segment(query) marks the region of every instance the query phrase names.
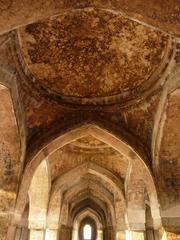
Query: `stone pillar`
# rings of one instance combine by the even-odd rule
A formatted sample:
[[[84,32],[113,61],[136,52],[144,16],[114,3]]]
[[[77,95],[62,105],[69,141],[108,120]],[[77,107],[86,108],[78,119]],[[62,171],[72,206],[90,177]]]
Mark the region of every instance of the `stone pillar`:
[[[44,235],[44,230],[34,229],[30,229],[29,240],[44,240],[44,237],[45,233]]]
[[[72,228],[69,227],[64,225],[61,225],[59,231],[59,235],[58,240],[71,240],[72,232]]]
[[[97,240],[103,240],[103,230],[102,229],[98,229],[97,232]]]
[[[21,236],[22,228],[18,227],[17,226],[15,236],[15,240],[20,240],[21,238]]]
[[[58,230],[48,229],[47,228],[45,235],[45,240],[57,240],[58,238]]]
[[[22,235],[22,240],[29,240],[29,229],[27,228],[23,228]]]
[[[115,229],[111,226],[107,226],[104,231],[105,240],[115,240],[116,238]]]
[[[164,239],[162,239],[162,236],[159,230],[154,230],[154,240],[166,240],[166,238]]]
[[[13,240],[14,235],[12,234],[14,234],[14,230],[15,230],[14,226],[9,226],[9,221],[10,217],[9,214],[7,214],[4,212],[3,211],[1,216],[0,214],[0,239],[2,240],[6,240],[7,238],[7,232],[9,237],[8,240]],[[3,198],[2,201],[3,203]],[[1,195],[0,197],[1,199]]]
[[[73,240],[77,240],[78,238],[78,229],[77,228],[73,228],[72,233],[72,238]]]
[[[29,236],[29,229],[26,227],[17,227],[16,230],[15,236],[15,240],[28,240]]]
[[[160,229],[162,225],[162,222],[161,217],[159,212],[159,208],[157,207],[155,207],[151,206],[151,213],[153,221],[153,228],[156,229]],[[157,202],[157,206],[160,206],[158,204]]]
[[[125,231],[117,231],[116,236],[116,240],[126,240],[126,236]]]
[[[148,240],[166,240],[168,239],[164,238],[160,230],[148,229],[147,229],[145,233],[145,239]]]
[[[130,232],[132,233],[132,240],[145,240],[145,235],[144,231],[134,231]]]
[[[11,226],[13,225],[9,226],[7,233],[7,238],[5,239],[10,240],[14,240],[15,238],[16,230],[16,226]],[[0,235],[0,239],[4,239],[2,238],[1,237],[1,233]]]
[[[145,229],[145,211],[144,209],[136,208],[138,209],[130,208],[127,211],[128,220],[129,222],[128,221],[129,227],[129,229],[133,229],[135,231],[144,231]]]
[[[146,240],[154,240],[154,230],[152,229],[147,229],[146,232]]]

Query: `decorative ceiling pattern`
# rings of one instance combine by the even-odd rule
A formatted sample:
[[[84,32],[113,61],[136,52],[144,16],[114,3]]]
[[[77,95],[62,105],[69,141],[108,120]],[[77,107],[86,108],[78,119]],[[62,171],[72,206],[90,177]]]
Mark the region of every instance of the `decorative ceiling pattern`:
[[[71,98],[82,103],[91,101],[91,98],[108,97],[116,95],[120,95],[126,101],[138,95],[157,82],[157,76],[163,67],[164,60],[167,56],[169,48],[169,40],[168,36],[156,30],[151,29],[145,26],[128,19],[121,15],[108,11],[91,8],[81,10],[69,11],[57,17],[32,24],[20,29],[19,34],[19,38],[24,62],[26,63],[30,72],[34,77],[33,81],[37,82],[50,93],[59,95],[68,101],[73,101]]]

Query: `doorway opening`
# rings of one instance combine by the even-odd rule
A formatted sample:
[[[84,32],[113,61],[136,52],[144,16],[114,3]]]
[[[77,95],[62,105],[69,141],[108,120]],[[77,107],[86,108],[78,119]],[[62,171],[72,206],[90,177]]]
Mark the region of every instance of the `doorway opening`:
[[[92,226],[89,224],[85,224],[83,228],[83,240],[92,240]]]
[[[93,219],[92,219],[88,217],[86,218],[85,218],[81,221],[79,231],[79,239],[82,240],[96,240],[97,233],[97,229],[96,224]]]

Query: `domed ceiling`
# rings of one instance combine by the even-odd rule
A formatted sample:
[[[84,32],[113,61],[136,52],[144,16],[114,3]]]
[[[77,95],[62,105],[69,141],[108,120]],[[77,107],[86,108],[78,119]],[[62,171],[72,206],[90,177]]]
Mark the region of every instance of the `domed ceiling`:
[[[28,25],[19,29],[19,36],[23,60],[28,67],[29,72],[34,78],[46,91],[71,100],[80,101],[85,98],[85,103],[88,103],[88,99],[109,97],[120,96],[124,101],[129,100],[144,91],[157,82],[156,76],[163,67],[164,58],[167,54],[169,40],[168,36],[156,30],[147,27],[110,11],[91,8],[81,10],[69,11],[57,17]]]

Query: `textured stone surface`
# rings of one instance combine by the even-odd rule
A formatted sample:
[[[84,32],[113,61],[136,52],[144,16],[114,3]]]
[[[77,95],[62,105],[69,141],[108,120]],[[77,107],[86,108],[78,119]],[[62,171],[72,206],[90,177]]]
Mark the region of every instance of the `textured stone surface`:
[[[179,68],[179,1],[143,0],[131,1],[127,0],[111,1],[71,1],[30,1],[7,1],[1,0],[0,5],[0,33],[20,25],[18,30],[0,36],[0,82],[9,87],[10,91],[3,86],[0,90],[0,197],[0,240],[14,240],[14,231],[17,225],[16,239],[24,229],[31,228],[31,238],[39,239],[43,234],[44,225],[56,234],[60,225],[73,226],[73,218],[85,211],[94,211],[108,234],[107,240],[114,240],[115,229],[124,230],[130,227],[142,232],[146,228],[152,228],[152,235],[159,237],[153,229],[166,228],[168,239],[178,239],[180,222],[179,207],[180,192],[179,137],[179,110],[180,92],[176,89],[180,87]],[[46,170],[36,175],[42,163]],[[41,228],[37,233],[36,227]],[[68,234],[72,230],[68,227]],[[42,235],[38,238],[38,232]]]
[[[74,168],[83,163],[88,162],[92,162],[98,164],[98,165],[106,168],[120,176],[120,178],[124,179],[126,174],[128,164],[127,159],[111,148],[106,144],[104,144],[96,139],[88,136],[88,137],[80,139],[53,153],[49,158],[49,163],[51,170],[52,175],[52,179],[53,179],[64,173],[69,171],[70,169]],[[85,138],[86,140],[86,146],[82,145],[82,141],[84,144]],[[87,139],[91,140],[90,144],[88,144]],[[93,148],[92,146],[92,139],[93,141]],[[94,148],[94,143],[96,143],[96,145]],[[98,144],[98,149],[97,146],[97,142]],[[80,141],[81,145],[79,143]]]
[[[0,149],[0,162],[1,166],[0,179],[0,188],[4,190],[16,192],[17,189],[18,177],[20,169],[19,168],[19,148],[18,135],[15,117],[14,118],[14,113],[12,109],[12,104],[8,89],[4,87],[0,86],[1,99],[0,112],[1,116],[0,133],[1,138]]]
[[[17,129],[16,120],[14,115],[12,103],[10,94],[8,89],[0,84],[0,120],[1,118],[0,125],[0,140],[1,138],[0,145],[0,239],[5,240],[13,211],[14,209],[19,180],[20,170],[20,143]]]
[[[127,92],[137,88],[146,83],[158,68],[166,52],[167,42],[168,38],[161,33],[127,19],[120,15],[116,15],[110,12],[90,8],[85,10],[80,10],[69,12],[53,19],[32,24],[20,30],[20,39],[25,60],[28,65],[30,70],[39,82],[48,89],[62,95],[78,97],[100,97],[113,95]]]
[[[162,176],[159,181],[163,189],[161,195],[162,208],[172,207],[174,205],[179,204],[180,194],[180,150],[179,146],[180,136],[180,124],[179,126],[180,118],[180,91],[179,89],[169,95],[167,110],[167,114],[165,123],[163,131],[163,136],[162,140],[161,145],[159,160],[160,175]]]
[[[179,28],[180,24],[179,13],[180,5],[179,0],[167,0],[164,4],[164,0],[139,0],[133,1],[129,0],[123,1],[125,0],[109,0],[111,1],[103,0],[88,0],[90,1],[82,0],[64,0],[60,1],[56,0],[46,1],[38,0],[40,1],[23,1],[17,0],[13,1],[11,0],[5,1],[6,0],[1,0],[0,5],[1,12],[0,27],[0,32],[5,32],[22,25],[25,25],[31,22],[50,16],[58,14],[68,9],[77,8],[81,8],[85,7],[94,6],[123,12],[131,17],[143,22],[154,25],[154,26],[179,36],[180,35]]]
[[[108,145],[91,136],[90,135],[85,137],[75,140],[77,141],[72,142],[71,144],[80,148],[89,149],[103,149],[109,147]]]

